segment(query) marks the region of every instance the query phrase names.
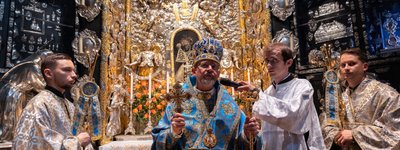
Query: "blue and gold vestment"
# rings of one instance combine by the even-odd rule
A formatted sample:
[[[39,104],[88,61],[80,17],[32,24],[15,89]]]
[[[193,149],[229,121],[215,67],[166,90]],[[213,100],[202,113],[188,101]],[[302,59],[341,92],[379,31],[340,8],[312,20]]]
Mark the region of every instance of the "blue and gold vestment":
[[[182,115],[184,116],[186,125],[181,138],[175,138],[172,133],[171,126],[171,120],[170,120],[175,112],[173,111],[175,107],[175,103],[169,103],[166,109],[165,114],[159,122],[158,126],[155,127],[152,132],[154,142],[152,147],[155,149],[186,149],[190,148],[203,149],[207,149],[204,144],[203,141],[207,128],[212,128],[217,140],[217,145],[212,149],[244,149],[248,144],[243,135],[243,128],[246,118],[245,114],[242,112],[237,104],[224,88],[217,82],[214,86],[216,90],[215,94],[208,100],[202,100],[197,97],[197,93],[194,89],[196,79],[193,75],[183,86],[183,91],[191,94],[193,96],[189,99],[184,101],[182,104],[183,110]],[[206,106],[205,101],[216,101],[212,111],[209,113]]]

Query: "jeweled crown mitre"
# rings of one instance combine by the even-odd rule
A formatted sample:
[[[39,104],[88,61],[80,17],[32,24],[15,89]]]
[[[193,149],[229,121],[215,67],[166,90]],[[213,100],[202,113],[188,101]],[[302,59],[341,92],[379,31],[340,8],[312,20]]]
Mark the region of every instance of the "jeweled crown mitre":
[[[223,53],[223,48],[220,42],[212,38],[203,38],[203,39],[198,41],[193,45],[193,49],[195,52],[194,66],[195,65],[202,60],[212,60],[218,63],[219,63],[222,57]]]

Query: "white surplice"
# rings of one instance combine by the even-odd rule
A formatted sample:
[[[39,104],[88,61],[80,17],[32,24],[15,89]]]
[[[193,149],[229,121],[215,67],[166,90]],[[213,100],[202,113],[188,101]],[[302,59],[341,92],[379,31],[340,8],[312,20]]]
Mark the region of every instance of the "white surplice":
[[[279,84],[275,87],[271,85],[266,91],[260,92],[258,101],[256,101],[253,107],[253,115],[262,120],[262,128],[261,133],[263,144],[263,149],[302,150],[307,150],[307,144],[311,150],[317,149],[316,150],[326,149],[324,144],[319,121],[313,100],[313,88],[310,83],[310,82],[304,79],[293,78],[293,79],[285,83]],[[308,140],[306,145],[304,134],[309,132]]]

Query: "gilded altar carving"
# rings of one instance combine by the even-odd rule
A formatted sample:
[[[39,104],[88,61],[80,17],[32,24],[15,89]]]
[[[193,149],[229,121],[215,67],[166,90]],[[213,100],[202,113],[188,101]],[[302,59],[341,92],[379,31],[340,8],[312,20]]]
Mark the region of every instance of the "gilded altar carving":
[[[78,9],[77,11],[81,17],[85,18],[86,20],[90,22],[94,20],[95,17],[97,17],[101,10],[101,4],[100,0],[75,0],[76,3],[78,7],[76,8]]]
[[[168,81],[172,85],[176,79],[181,78],[190,74],[191,60],[192,55],[191,46],[195,41],[205,37],[213,37],[220,41],[227,41],[226,51],[231,53],[226,53],[226,58],[223,62],[224,68],[233,68],[243,70],[247,67],[252,69],[250,73],[268,76],[262,65],[261,49],[269,44],[271,40],[271,36],[269,32],[270,23],[269,14],[265,0],[258,0],[254,1],[242,0],[238,1],[216,0],[191,1],[187,0],[165,0],[161,1],[151,0],[103,0],[104,7],[103,12],[102,50],[101,67],[101,85],[102,89],[101,96],[102,106],[108,106],[108,98],[114,84],[112,76],[123,74],[127,83],[131,83],[136,84],[138,80],[148,80],[148,68],[154,67],[151,75],[155,82],[164,81]],[[233,74],[236,80],[247,80],[243,71],[237,71]],[[157,48],[150,48],[149,39],[152,44],[157,43]],[[106,117],[110,114],[104,109]],[[268,83],[269,79],[265,79],[263,83]],[[259,83],[256,78],[254,78],[254,82]],[[108,122],[103,122],[105,127]],[[246,5],[243,9],[240,5]],[[124,124],[123,118],[120,123]],[[104,138],[103,143],[108,141]],[[188,36],[192,39],[186,40]],[[128,92],[130,96],[133,93]],[[130,85],[126,85],[128,89]]]
[[[272,0],[271,4],[272,6],[272,13],[281,20],[284,21],[294,12],[295,7],[294,2],[295,4],[295,0]]]

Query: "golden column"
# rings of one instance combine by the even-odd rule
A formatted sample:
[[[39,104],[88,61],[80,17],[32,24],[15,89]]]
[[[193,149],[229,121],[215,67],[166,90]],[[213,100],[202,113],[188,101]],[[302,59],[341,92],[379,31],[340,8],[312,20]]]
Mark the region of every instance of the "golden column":
[[[104,115],[104,119],[102,120],[102,129],[103,137],[101,140],[101,145],[107,144],[110,140],[108,137],[107,139],[105,133],[106,131],[107,119],[105,119],[109,115],[107,111],[108,101],[108,96],[110,92],[110,90],[107,85],[109,81],[108,80],[108,61],[103,59],[101,59],[100,70],[100,91],[101,89],[100,95],[101,111],[102,111]],[[104,29],[102,32],[102,37],[101,58],[104,58],[110,54],[110,47],[111,43],[110,40],[111,38],[110,33],[110,29],[109,28],[111,24],[111,22],[110,18],[112,18],[112,15],[109,9],[104,9],[103,12],[102,22],[103,22]],[[104,8],[108,8],[112,5],[110,4],[110,0],[104,0],[102,5],[106,7]]]

